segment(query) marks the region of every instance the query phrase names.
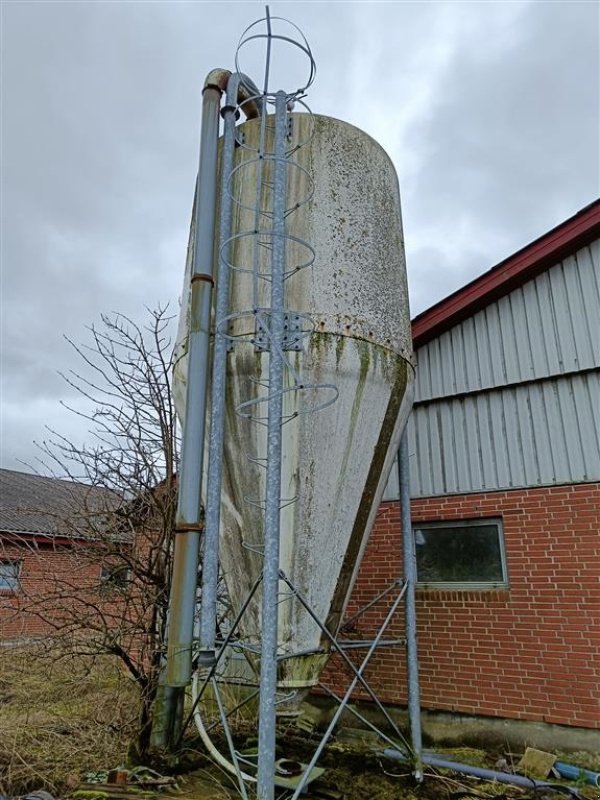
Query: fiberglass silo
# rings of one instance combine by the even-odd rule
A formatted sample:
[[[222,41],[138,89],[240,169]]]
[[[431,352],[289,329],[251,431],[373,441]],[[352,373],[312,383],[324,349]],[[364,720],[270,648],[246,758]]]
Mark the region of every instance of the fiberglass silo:
[[[287,278],[285,284],[286,326],[301,329],[309,315],[314,332],[298,338],[285,355],[298,381],[283,395],[281,491],[280,568],[328,630],[336,635],[411,404],[413,375],[409,312],[397,176],[389,157],[373,139],[355,127],[330,117],[290,113],[287,152],[293,155],[286,177]],[[272,176],[258,155],[261,118],[246,121],[237,128],[238,147],[228,189],[234,201],[231,246],[231,304],[226,330],[231,345],[227,365],[224,465],[219,552],[222,570],[234,613],[242,607],[261,572],[265,480],[266,436],[263,414],[270,354],[261,344],[252,305],[268,306],[269,280],[255,279],[270,256],[267,242],[257,249],[256,230],[271,203]],[[302,688],[313,685],[328,658],[329,642],[302,605],[289,596],[289,587],[282,582],[278,616],[278,686]],[[261,638],[260,589],[253,596],[240,622],[239,634],[251,651]],[[258,193],[255,175],[258,168],[267,170]],[[327,404],[337,389],[337,400]]]

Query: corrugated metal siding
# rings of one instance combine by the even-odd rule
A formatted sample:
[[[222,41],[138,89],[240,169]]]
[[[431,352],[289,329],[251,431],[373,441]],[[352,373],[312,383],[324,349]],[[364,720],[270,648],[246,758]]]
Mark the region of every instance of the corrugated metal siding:
[[[484,392],[470,396],[457,397],[416,406],[409,422],[409,450],[411,457],[411,493],[414,497],[600,480],[600,370]],[[383,499],[398,498],[397,473],[393,472]]]
[[[411,461],[411,494],[421,496],[600,480],[600,241],[596,241],[436,338],[417,351],[416,390],[415,405],[408,427]],[[383,499],[398,498],[397,472],[392,473]]]
[[[417,350],[416,402],[553,376],[600,366],[600,242],[596,241],[451,329]]]

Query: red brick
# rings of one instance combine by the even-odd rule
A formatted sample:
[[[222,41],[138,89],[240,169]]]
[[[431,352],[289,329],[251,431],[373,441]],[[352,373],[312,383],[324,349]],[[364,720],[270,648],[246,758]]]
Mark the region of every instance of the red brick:
[[[492,517],[502,517],[510,588],[492,592],[417,590],[418,639],[423,707],[427,708],[595,728],[600,728],[600,709],[597,699],[597,687],[600,682],[600,636],[598,632],[598,610],[600,606],[600,483],[415,499],[412,503],[413,522]],[[356,604],[369,602],[380,588],[396,577],[402,558],[397,504],[382,503],[354,592]],[[374,661],[367,674],[384,701],[403,702],[405,697],[404,649],[394,649]],[[370,629],[361,626],[361,634],[372,634],[385,613],[381,610],[369,614]],[[325,676],[335,684],[330,668]],[[402,613],[397,630],[402,634]],[[378,554],[377,566],[373,561],[373,552]],[[373,574],[377,574],[377,588],[373,584]],[[393,531],[389,526],[394,513]]]

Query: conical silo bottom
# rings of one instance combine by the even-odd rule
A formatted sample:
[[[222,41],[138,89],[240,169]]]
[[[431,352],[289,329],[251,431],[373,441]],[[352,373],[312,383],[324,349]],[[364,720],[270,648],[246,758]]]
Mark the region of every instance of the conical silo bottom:
[[[336,386],[339,394],[334,404],[316,411],[319,390],[290,392],[285,395],[283,434],[280,568],[292,586],[280,580],[278,611],[278,686],[282,693],[314,687],[330,655],[330,639],[323,629],[336,636],[353,585],[410,406],[412,366],[395,352],[367,340],[318,332],[311,337],[307,352],[291,355],[304,378],[303,386]],[[242,607],[261,573],[264,526],[261,504],[265,489],[266,427],[236,413],[234,409],[259,394],[268,374],[269,354],[240,348],[230,355],[225,463],[225,492],[221,515],[222,523],[220,557],[233,615]],[[255,672],[259,672],[262,592],[259,585],[240,621],[239,634]]]

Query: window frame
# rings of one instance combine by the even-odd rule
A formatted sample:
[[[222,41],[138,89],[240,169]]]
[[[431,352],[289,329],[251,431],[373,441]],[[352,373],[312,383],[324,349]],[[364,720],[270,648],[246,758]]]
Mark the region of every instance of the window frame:
[[[14,585],[10,585],[11,577],[0,574],[0,595],[13,595],[18,594],[21,590],[21,578],[23,566],[23,559],[15,558],[0,558],[0,567],[7,565],[16,566],[16,573],[12,579],[14,581]],[[7,581],[7,585],[3,585],[3,581]]]
[[[125,593],[129,591],[131,580],[131,569],[126,565],[120,565],[116,566],[106,563],[101,565],[99,581],[99,587],[101,592],[116,592]]]
[[[438,520],[433,521],[413,522],[412,529],[415,558],[416,576],[416,590],[434,590],[481,591],[499,589],[507,589],[509,585],[509,580],[506,556],[503,521],[501,517],[491,517],[487,518]],[[428,529],[426,530],[478,527],[488,527],[496,525],[497,539],[499,546],[500,564],[502,572],[502,581],[420,581],[418,571],[416,534],[419,529]]]

